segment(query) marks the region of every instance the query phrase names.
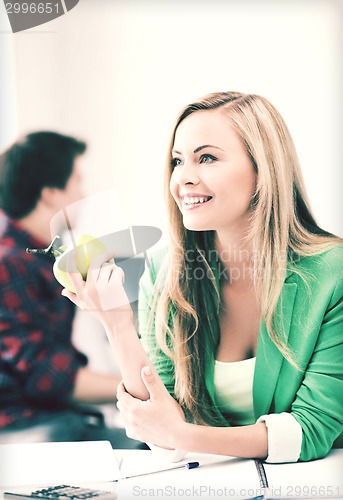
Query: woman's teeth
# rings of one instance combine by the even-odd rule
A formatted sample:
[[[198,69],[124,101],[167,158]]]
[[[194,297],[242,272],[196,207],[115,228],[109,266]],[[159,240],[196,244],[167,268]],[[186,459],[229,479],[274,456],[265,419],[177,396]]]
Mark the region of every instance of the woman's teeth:
[[[193,205],[198,204],[205,203],[211,199],[211,197],[210,196],[202,197],[191,197],[185,196],[183,200],[186,205]]]

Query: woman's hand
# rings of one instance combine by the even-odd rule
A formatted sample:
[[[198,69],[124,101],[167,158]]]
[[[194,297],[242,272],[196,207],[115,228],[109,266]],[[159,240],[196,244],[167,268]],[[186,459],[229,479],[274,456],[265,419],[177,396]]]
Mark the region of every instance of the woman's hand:
[[[154,369],[149,366],[144,366],[141,372],[142,379],[149,394],[149,399],[146,401],[142,401],[131,396],[125,389],[123,383],[119,384],[117,392],[117,406],[123,417],[127,436],[131,438],[150,443],[163,448],[176,448],[174,442],[179,428],[185,424],[185,417],[181,407],[169,394],[162,381]]]
[[[117,326],[118,328],[122,325],[129,321],[133,321],[133,314],[129,300],[123,286],[124,282],[124,271],[114,263],[107,263],[113,255],[102,254],[92,260],[87,273],[87,278],[85,282],[76,267],[76,263],[70,258],[67,264],[68,271],[68,276],[74,287],[76,292],[75,294],[63,288],[62,295],[67,297],[80,308],[88,311],[104,325],[105,329],[110,329]]]

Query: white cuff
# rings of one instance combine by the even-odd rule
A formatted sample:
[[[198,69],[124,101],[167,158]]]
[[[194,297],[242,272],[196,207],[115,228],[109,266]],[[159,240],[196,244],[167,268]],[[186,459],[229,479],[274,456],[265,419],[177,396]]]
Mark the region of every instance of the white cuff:
[[[167,449],[148,443],[147,444],[152,451],[157,453],[165,458],[171,462],[178,462],[182,460],[186,454],[187,453],[185,450],[175,449]]]
[[[295,418],[290,413],[282,412],[284,413],[276,414],[264,415],[259,418],[256,423],[265,421],[268,433],[268,456],[265,462],[275,463],[294,462],[298,461],[301,452],[302,438],[302,428]]]

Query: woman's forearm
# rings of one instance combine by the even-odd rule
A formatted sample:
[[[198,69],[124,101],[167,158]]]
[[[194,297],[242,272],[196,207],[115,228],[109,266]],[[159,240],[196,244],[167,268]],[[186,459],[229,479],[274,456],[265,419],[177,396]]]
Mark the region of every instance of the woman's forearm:
[[[118,362],[124,385],[127,391],[133,396],[142,400],[146,400],[150,397],[141,377],[141,371],[144,366],[151,366],[151,362],[144,350],[138,337],[133,319],[129,317],[120,322],[116,322],[116,324],[106,328],[106,333],[110,343],[114,351],[114,354]]]
[[[67,273],[76,293],[64,289],[61,294],[66,296],[76,305],[82,309],[90,311],[94,317],[100,321],[104,328],[110,343],[114,350],[114,354],[117,359],[125,388],[131,395],[142,400],[146,400],[150,397],[141,377],[142,366],[151,365],[150,361],[139,341],[134,322],[133,312],[128,298],[123,286],[124,276],[122,269],[114,264],[107,262],[109,255],[102,255],[100,260],[96,258],[91,262],[85,283],[80,273]]]
[[[268,440],[267,429],[263,421],[253,425],[236,427],[215,427],[203,426],[187,423],[181,423],[179,427],[175,430],[171,438],[170,447],[175,448],[186,449],[191,452],[206,453],[232,456],[244,458],[256,458],[265,459],[268,454]]]

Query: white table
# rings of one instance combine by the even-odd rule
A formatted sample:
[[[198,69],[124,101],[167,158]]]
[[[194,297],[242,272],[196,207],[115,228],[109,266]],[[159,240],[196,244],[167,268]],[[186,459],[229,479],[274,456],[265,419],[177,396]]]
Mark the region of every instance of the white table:
[[[110,483],[83,483],[81,485],[116,492],[119,500],[134,499],[163,499],[167,498],[208,499],[227,498],[231,499],[248,498],[261,494],[257,472],[253,461],[215,455],[195,454],[188,454],[183,461],[178,464],[173,464],[151,452],[142,450],[116,450],[115,455],[122,460],[121,472],[124,476],[176,466],[191,461],[197,461],[201,464],[198,468],[190,470],[183,468],[126,479]],[[305,463],[287,464],[265,464],[266,471],[273,498],[330,498],[336,500],[343,497],[343,449],[341,450],[332,450],[325,459]]]

